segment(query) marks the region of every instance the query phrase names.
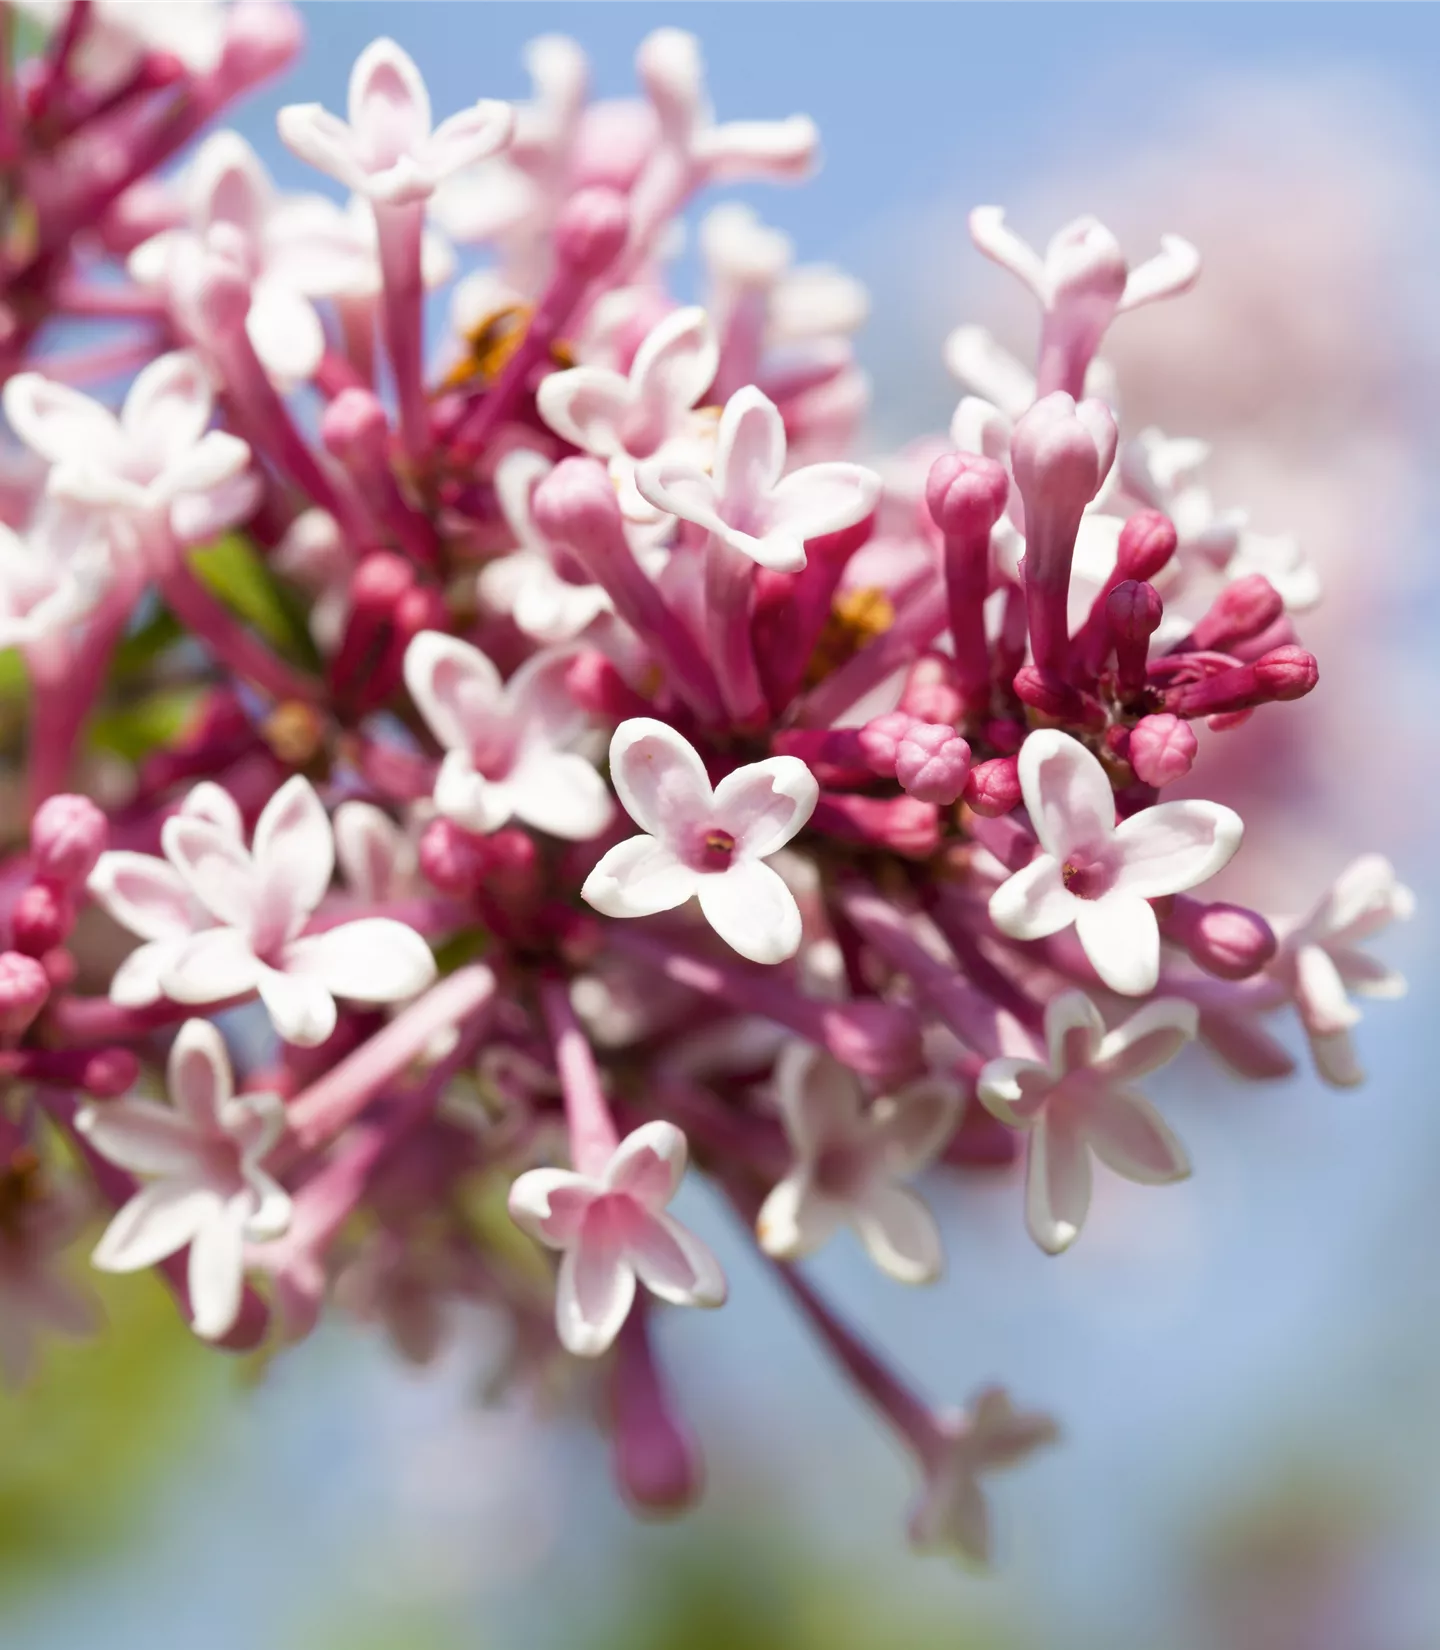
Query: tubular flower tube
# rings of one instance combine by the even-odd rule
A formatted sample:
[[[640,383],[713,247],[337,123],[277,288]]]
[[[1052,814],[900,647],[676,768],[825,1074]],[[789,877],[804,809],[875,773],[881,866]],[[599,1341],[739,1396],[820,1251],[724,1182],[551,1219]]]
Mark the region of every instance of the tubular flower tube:
[[[944,352],[967,391],[944,432],[890,456],[865,447],[866,382],[854,340],[869,300],[843,272],[797,263],[789,237],[733,203],[703,219],[701,304],[671,294],[665,250],[711,184],[802,179],[819,151],[809,119],[718,120],[693,36],[660,28],[639,43],[636,99],[592,103],[581,46],[551,35],[529,51],[533,99],[514,108],[484,96],[437,123],[419,66],[381,39],[353,65],[345,120],[312,103],[280,111],[285,144],[356,197],[349,207],[278,187],[237,133],[207,127],[298,49],[301,21],[283,5],[32,5],[48,36],[23,63],[0,55],[0,167],[14,224],[0,278],[2,411],[25,467],[0,488],[0,645],[24,657],[28,726],[0,725],[30,813],[0,856],[0,1377],[42,1371],[46,1336],[95,1333],[99,1316],[62,1270],[87,1212],[100,1215],[97,1268],[159,1271],[195,1334],[219,1352],[296,1339],[346,1312],[382,1323],[404,1357],[432,1358],[459,1303],[480,1303],[515,1331],[513,1382],[560,1390],[552,1364],[597,1359],[620,1493],[642,1510],[680,1510],[704,1479],[666,1339],[720,1330],[661,1304],[722,1307],[727,1288],[694,1181],[715,1188],[822,1347],[915,1460],[923,1481],[911,1539],[984,1562],[993,1544],[983,1481],[1059,1432],[988,1385],[962,1410],[936,1411],[793,1267],[847,1228],[891,1287],[942,1275],[949,1180],[1025,1157],[1009,1218],[1058,1256],[1110,1190],[1093,1165],[1157,1186],[1189,1173],[1185,1152],[1138,1085],[1183,1048],[1251,1080],[1283,1078],[1295,1063],[1269,1021],[1293,1014],[1326,1082],[1360,1080],[1360,997],[1397,998],[1404,982],[1366,947],[1415,901],[1386,859],[1362,854],[1302,916],[1255,911],[1207,885],[1239,851],[1263,872],[1271,832],[1215,801],[1236,741],[1208,737],[1321,688],[1300,625],[1320,590],[1295,540],[1256,535],[1199,480],[1205,444],[1129,427],[1097,348],[1116,316],[1193,284],[1199,258],[1175,236],[1134,269],[1104,225],[1080,218],[1037,254],[983,206],[972,234],[1041,304],[1039,351],[1023,364],[964,326]],[[437,224],[484,255],[456,289],[445,368],[430,371],[428,298],[455,267]],[[76,320],[105,334],[61,355],[49,340]]]

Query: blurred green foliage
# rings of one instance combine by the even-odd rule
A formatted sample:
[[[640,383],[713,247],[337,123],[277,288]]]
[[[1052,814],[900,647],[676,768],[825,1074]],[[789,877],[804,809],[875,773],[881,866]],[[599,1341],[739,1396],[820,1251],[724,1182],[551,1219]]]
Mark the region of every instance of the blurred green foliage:
[[[291,661],[310,669],[318,668],[319,660],[305,620],[305,608],[272,572],[260,554],[241,533],[228,533],[209,545],[191,552],[190,565],[197,576],[213,593]]]
[[[115,1278],[92,1274],[110,1323],[95,1340],[86,1343],[46,1340],[36,1380],[19,1394],[0,1391],[0,1589],[44,1584],[55,1571],[143,1533],[146,1501],[163,1483],[235,1382],[234,1365],[195,1341],[162,1284],[151,1274]]]

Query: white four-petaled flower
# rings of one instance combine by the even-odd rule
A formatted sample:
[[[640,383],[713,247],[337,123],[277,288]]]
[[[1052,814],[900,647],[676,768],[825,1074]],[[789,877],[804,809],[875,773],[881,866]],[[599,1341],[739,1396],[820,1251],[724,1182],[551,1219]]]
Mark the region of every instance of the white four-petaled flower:
[[[348,89],[348,123],[317,104],[291,105],[280,110],[277,124],[281,138],[298,156],[380,206],[423,202],[443,180],[499,151],[510,138],[514,114],[507,103],[485,99],[434,126],[430,101],[423,77],[411,58],[392,39],[379,38],[366,47],[353,66]]]
[[[202,1338],[222,1338],[235,1323],[242,1297],[246,1242],[276,1238],[288,1225],[292,1200],[262,1165],[284,1127],[283,1103],[274,1094],[236,1094],[224,1041],[213,1024],[197,1019],[184,1022],[172,1046],[166,1072],[170,1106],[134,1096],[82,1108],[75,1127],[100,1156],[148,1181],[116,1214],[94,1250],[93,1263],[103,1271],[130,1272],[146,1268],[189,1246],[187,1279],[193,1326]]]
[[[1101,980],[1115,992],[1140,996],[1155,988],[1159,975],[1159,925],[1149,900],[1193,888],[1226,865],[1240,844],[1244,825],[1233,809],[1205,800],[1172,801],[1141,810],[1116,826],[1113,791],[1100,761],[1080,742],[1058,730],[1042,729],[1029,735],[1019,755],[1019,775],[1024,801],[1042,852],[995,890],[988,909],[995,926],[1012,938],[1034,941],[1074,925],[1080,942]]]
[[[613,1343],[633,1304],[637,1279],[659,1298],[673,1304],[716,1307],[725,1301],[726,1287],[721,1267],[706,1245],[665,1212],[683,1177],[687,1158],[686,1136],[670,1122],[656,1121],[642,1126],[622,1140],[598,1178],[559,1169],[535,1169],[522,1174],[511,1187],[509,1206],[513,1220],[538,1241],[563,1252],[557,1285],[556,1322],[561,1343],[576,1356],[599,1356]]]
[[[1329,1083],[1350,1087],[1362,1081],[1350,1032],[1361,1016],[1348,994],[1395,999],[1406,991],[1405,979],[1358,947],[1392,921],[1409,919],[1416,904],[1411,890],[1397,881],[1393,867],[1382,855],[1368,854],[1352,862],[1306,917],[1277,925],[1281,946],[1270,971],[1284,982],[1296,1001],[1318,1071]]]
[[[1091,1194],[1091,1152],[1122,1177],[1144,1184],[1162,1184],[1185,1178],[1191,1170],[1184,1149],[1148,1101],[1125,1085],[1167,1063],[1196,1032],[1199,1014],[1192,1003],[1166,997],[1148,1003],[1108,1034],[1098,1010],[1083,992],[1070,991],[1050,1000],[1044,1017],[1049,1061],[1012,1057],[994,1058],[981,1071],[977,1091],[986,1108],[1008,1125],[1028,1131],[1026,1218],[1031,1237],[1048,1253],[1060,1253],[1075,1240],[1087,1215]]]
[[[490,659],[470,644],[441,632],[425,631],[414,637],[406,652],[404,671],[407,688],[433,734],[446,749],[433,796],[438,811],[471,831],[490,834],[514,818],[535,828],[569,840],[588,840],[603,830],[613,816],[613,806],[600,774],[583,756],[566,748],[584,728],[586,718],[564,686],[566,655],[546,650],[533,656],[504,684]]]
[[[862,466],[841,461],[818,463],[784,474],[787,447],[784,423],[775,405],[754,385],[740,389],[728,400],[720,420],[712,466],[696,462],[695,454],[663,453],[637,466],[636,488],[656,508],[702,527],[759,565],[790,573],[805,568],[805,542],[860,522],[874,510],[881,492],[881,477]]]
[[[702,760],[685,738],[663,722],[635,717],[617,727],[610,748],[611,779],[623,805],[644,832],[608,850],[586,880],[581,897],[608,917],[643,917],[680,906],[694,894],[711,926],[735,951],[755,962],[776,963],[796,954],[803,925],[796,899],[780,875],[763,862],[801,831],[818,801],[818,785],[807,767],[795,757],[774,757],[736,769],[712,789]]]
[[[942,1271],[943,1253],[938,1227],[927,1205],[903,1183],[926,1167],[943,1147],[959,1120],[958,1092],[935,1084],[919,1085],[865,1106],[856,1076],[826,1054],[799,1042],[784,1047],[775,1067],[775,1096],[796,1161],[790,1173],[771,1190],[756,1219],[761,1248],[778,1259],[793,1260],[818,1250],[842,1224],[851,1225],[876,1265],[902,1283],[932,1282]]]

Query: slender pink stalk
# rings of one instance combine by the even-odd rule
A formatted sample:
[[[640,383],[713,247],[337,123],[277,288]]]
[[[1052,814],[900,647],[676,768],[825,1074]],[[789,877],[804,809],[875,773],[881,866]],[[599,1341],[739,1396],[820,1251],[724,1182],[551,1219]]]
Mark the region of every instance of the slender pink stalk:
[[[797,719],[804,726],[827,726],[833,724],[866,695],[910,663],[943,632],[948,621],[948,604],[945,586],[938,578],[930,578],[906,600],[890,628],[860,649],[853,657],[811,690],[799,703]]]
[[[751,608],[753,593],[754,565],[748,557],[712,534],[705,552],[706,616],[711,658],[726,711],[736,725],[762,724],[768,717],[751,638]]]
[[[578,1173],[597,1179],[603,1174],[620,1141],[591,1048],[570,1004],[568,983],[560,978],[549,978],[540,984],[540,1003],[554,1048],[556,1067],[564,1099],[572,1165]]]
[[[322,684],[287,663],[226,607],[198,579],[179,550],[160,582],[161,593],[170,609],[225,667],[242,679],[250,681],[276,700],[319,704],[322,699]]]
[[[398,410],[401,441],[409,461],[418,465],[427,455],[432,441],[424,375],[422,247],[425,214],[423,203],[385,204],[373,201],[383,284],[380,323],[390,362]]]

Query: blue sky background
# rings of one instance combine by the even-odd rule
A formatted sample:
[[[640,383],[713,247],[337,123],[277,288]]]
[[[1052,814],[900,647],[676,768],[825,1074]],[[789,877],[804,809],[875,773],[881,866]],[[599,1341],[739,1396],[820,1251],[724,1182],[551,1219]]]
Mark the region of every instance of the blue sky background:
[[[645,1563],[733,1521],[802,1530],[861,1575],[965,1613],[1000,1613],[1069,1650],[1185,1650],[1217,1645],[1195,1591],[1197,1542],[1220,1521],[1292,1481],[1366,1510],[1366,1650],[1419,1650],[1440,1640],[1440,1579],[1423,1556],[1440,1537],[1440,1280],[1432,1211],[1440,1172],[1434,911],[1440,880],[1418,850],[1433,828],[1434,784],[1420,791],[1430,821],[1380,819],[1366,845],[1393,848],[1422,897],[1422,917],[1385,950],[1414,980],[1407,1003],[1374,1005],[1360,1033],[1371,1085],[1339,1096],[1303,1078],[1259,1092],[1216,1081],[1198,1061],[1175,1072],[1160,1097],[1197,1162],[1193,1181],[1159,1193],[1107,1186],[1107,1216],[1061,1264],[1045,1261],[1024,1237],[1016,1186],[964,1184],[938,1193],[950,1223],[951,1275],[934,1292],[899,1292],[837,1252],[816,1266],[938,1398],[956,1399],[992,1377],[1064,1417],[1067,1444],[998,1489],[1005,1564],[998,1581],[979,1582],[904,1556],[899,1538],[910,1486],[902,1468],[700,1196],[691,1213],[731,1258],[733,1303],[721,1318],[671,1315],[665,1341],[711,1454],[717,1504],[681,1531],[636,1529],[611,1504],[600,1449],[580,1428],[530,1445],[473,1408],[462,1364],[418,1380],[354,1337],[328,1335],[283,1361],[176,1478],[130,1550],[18,1608],[2,1636],[19,1650],[286,1647],[337,1598],[365,1610],[425,1580],[483,1643],[519,1650],[571,1643],[597,1599],[638,1584]],[[1244,75],[1368,83],[1407,125],[1410,159],[1431,166],[1440,150],[1434,83],[1440,11],[1423,6],[495,5],[341,1],[303,7],[312,37],[305,63],[236,119],[286,185],[315,182],[273,139],[280,104],[315,99],[342,110],[350,61],[377,32],[393,33],[423,67],[440,116],[479,96],[523,96],[522,43],[550,29],[574,34],[590,52],[600,95],[628,92],[635,44],[651,26],[677,22],[701,35],[721,118],[811,113],[824,133],[825,169],[806,187],[751,195],[809,258],[858,263],[883,301],[890,230],[907,218],[1036,194],[1053,175],[1084,181],[1086,157],[1146,146],[1168,131],[1175,106]],[[905,428],[928,395],[876,361],[885,417]],[[1329,114],[1337,140],[1373,117],[1374,103],[1337,98]],[[1430,348],[1434,297],[1421,292],[1404,323]],[[1434,565],[1434,496],[1409,554]],[[1434,605],[1411,620],[1408,646],[1433,648]],[[549,1550],[545,1585],[523,1570],[524,1555]]]

